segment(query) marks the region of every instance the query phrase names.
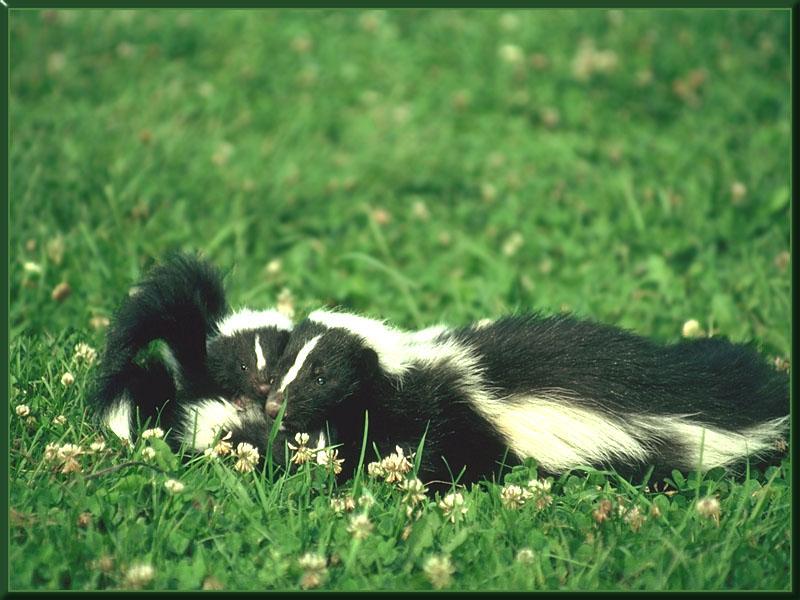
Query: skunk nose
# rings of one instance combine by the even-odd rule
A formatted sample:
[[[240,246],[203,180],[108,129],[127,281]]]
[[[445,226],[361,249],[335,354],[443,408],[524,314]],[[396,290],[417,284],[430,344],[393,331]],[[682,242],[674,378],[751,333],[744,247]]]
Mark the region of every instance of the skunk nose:
[[[262,396],[266,398],[269,394],[270,390],[270,388],[269,384],[265,383],[260,383],[256,385],[256,389],[258,393]]]
[[[266,403],[265,408],[266,413],[272,418],[276,418],[283,402],[283,393],[279,391],[275,394],[270,396],[270,397]]]

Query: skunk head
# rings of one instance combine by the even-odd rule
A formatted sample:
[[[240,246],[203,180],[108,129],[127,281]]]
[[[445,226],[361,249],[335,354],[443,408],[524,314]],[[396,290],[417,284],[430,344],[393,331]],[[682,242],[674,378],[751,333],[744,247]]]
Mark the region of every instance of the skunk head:
[[[290,337],[291,322],[274,310],[259,312],[240,311],[223,320],[218,326],[219,333],[209,338],[207,345],[207,364],[214,383],[219,389],[220,393],[240,404],[255,402],[262,405],[271,391],[277,371],[278,361]]]
[[[274,419],[285,402],[286,406],[281,426],[284,431],[309,431],[323,427],[325,420],[340,406],[380,375],[381,371],[376,352],[366,344],[362,338],[343,328],[329,328],[308,320],[300,324],[292,334],[283,355],[278,364],[276,380],[265,406],[268,415]]]

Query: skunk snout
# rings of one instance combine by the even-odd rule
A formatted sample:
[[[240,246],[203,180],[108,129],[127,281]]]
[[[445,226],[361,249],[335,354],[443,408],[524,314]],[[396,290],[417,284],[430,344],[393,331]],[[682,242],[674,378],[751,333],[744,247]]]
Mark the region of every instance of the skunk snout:
[[[265,398],[268,397],[271,388],[269,384],[262,382],[256,384],[255,388],[258,393]]]
[[[265,408],[266,413],[273,419],[277,417],[278,413],[283,402],[283,394],[280,390],[276,393],[270,395],[266,403]]]

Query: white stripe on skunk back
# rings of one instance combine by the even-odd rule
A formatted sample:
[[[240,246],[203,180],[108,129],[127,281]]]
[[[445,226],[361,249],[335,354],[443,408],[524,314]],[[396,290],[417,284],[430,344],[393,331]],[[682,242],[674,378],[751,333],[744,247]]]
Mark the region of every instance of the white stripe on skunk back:
[[[704,470],[728,465],[750,455],[758,455],[773,448],[774,442],[786,430],[788,417],[773,420],[739,432],[722,430],[691,420],[690,416],[682,415],[662,416],[642,415],[616,420],[605,414],[576,406],[573,395],[552,391],[548,393],[504,399],[477,399],[475,407],[503,436],[510,449],[519,456],[535,458],[540,465],[552,472],[561,472],[574,467],[601,463],[634,465],[647,462],[655,439],[667,439],[688,450],[678,468],[698,468]]]
[[[220,321],[217,325],[220,335],[227,336],[231,336],[240,331],[254,330],[269,327],[273,327],[283,331],[291,331],[293,325],[290,319],[276,309],[272,309],[260,311],[255,311],[247,309],[241,309],[236,312],[229,315]]]
[[[477,367],[477,362],[471,349],[443,336],[449,330],[443,325],[432,326],[416,332],[409,332],[393,328],[378,320],[347,313],[318,310],[311,313],[307,319],[330,328],[342,328],[362,339],[365,344],[376,352],[381,368],[390,375],[402,378],[413,365],[426,364],[432,366],[444,363],[451,363],[453,367],[463,370],[465,374],[472,375]]]
[[[659,416],[642,416],[632,419],[634,425],[641,428],[643,436],[650,432],[660,432],[688,448],[689,453],[684,466],[688,468],[696,467],[705,470],[718,466],[725,466],[747,456],[757,456],[773,449],[775,442],[788,430],[788,416],[771,420],[738,432],[728,431],[691,421],[690,416],[676,416],[667,417]]]
[[[539,394],[503,399],[479,400],[474,407],[503,435],[510,449],[520,457],[533,457],[548,471],[559,472],[576,466],[602,463],[622,463],[644,462],[648,455],[646,445],[628,432],[623,424],[612,420],[602,414],[574,406],[574,399],[567,395],[559,395],[558,390]]]

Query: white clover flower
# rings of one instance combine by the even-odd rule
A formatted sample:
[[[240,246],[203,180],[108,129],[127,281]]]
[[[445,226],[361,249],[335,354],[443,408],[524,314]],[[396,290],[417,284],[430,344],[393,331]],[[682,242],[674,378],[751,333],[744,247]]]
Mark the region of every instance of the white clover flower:
[[[706,497],[697,501],[696,508],[697,511],[700,516],[714,521],[719,526],[720,512],[720,503],[716,497]]]
[[[447,494],[438,504],[439,508],[442,510],[444,517],[454,523],[459,516],[465,515],[468,511],[468,507],[464,506],[465,502],[463,495],[458,492]]]
[[[232,431],[228,431],[226,435],[221,438],[212,448],[207,448],[204,452],[205,455],[215,457],[224,456],[232,453],[233,450],[232,445],[229,440],[232,438]]]
[[[80,464],[77,459],[83,452],[81,446],[73,444],[64,444],[57,449],[56,453],[58,460],[62,462],[61,472],[65,474],[76,472],[80,472],[82,469]]]
[[[313,553],[306,553],[298,559],[298,565],[305,571],[300,580],[300,584],[303,589],[308,589],[317,587],[323,583],[327,575],[327,562],[324,556]]]
[[[59,447],[57,451],[57,455],[60,460],[66,460],[78,457],[83,451],[80,445],[73,444],[67,443]]]
[[[268,274],[274,276],[281,272],[282,267],[282,263],[280,259],[272,259],[267,265],[266,270]]]
[[[380,462],[372,462],[367,465],[367,471],[369,476],[373,478],[380,478],[385,476],[385,472]]]
[[[298,465],[303,464],[315,458],[315,451],[307,446],[311,438],[308,433],[296,433],[294,437],[295,441],[298,444],[296,446],[290,443],[287,444],[289,448],[294,452],[290,462]]]
[[[627,511],[625,515],[624,519],[631,527],[634,532],[639,530],[641,526],[644,522],[646,518],[641,512],[638,506],[634,506],[634,507]]]
[[[82,342],[77,344],[74,348],[74,356],[77,360],[86,362],[89,365],[93,364],[97,356],[96,350],[87,344]]]
[[[541,494],[536,496],[535,503],[537,510],[542,510],[548,506],[553,503],[553,497],[549,494]]]
[[[57,459],[58,455],[59,445],[56,443],[48,443],[45,448],[44,455],[44,459],[47,461],[53,461]]]
[[[164,487],[171,493],[176,494],[181,492],[185,489],[185,485],[181,482],[177,480],[173,479],[169,479],[164,482]]]
[[[599,504],[597,508],[592,513],[594,519],[598,524],[603,522],[607,520],[610,516],[612,511],[613,506],[610,500],[606,499],[602,499]]]
[[[413,466],[407,457],[404,456],[403,449],[396,445],[396,451],[384,458],[381,462],[381,466],[385,474],[385,480],[389,483],[394,483],[399,482],[405,479],[405,474],[409,472]],[[413,453],[410,458],[413,458]]]
[[[75,472],[81,472],[82,468],[80,464],[75,458],[70,458],[65,460],[61,469],[61,473],[67,474]]]
[[[49,258],[57,265],[61,264],[65,250],[64,237],[60,234],[49,240],[46,246],[46,251]]]
[[[572,66],[573,74],[577,80],[587,81],[595,73],[607,73],[612,71],[617,67],[618,59],[617,54],[611,50],[596,50],[593,40],[587,39],[581,43],[580,47],[573,60]]]
[[[552,485],[549,480],[540,480],[530,480],[528,483],[528,487],[531,492],[535,494],[545,494],[550,492]]]
[[[426,495],[427,489],[420,479],[416,478],[402,481],[399,485],[400,490],[404,492],[403,500],[410,508],[422,502],[426,499]]]
[[[345,510],[345,502],[343,498],[332,498],[330,501],[331,508],[335,514],[342,514]]]
[[[150,564],[144,563],[140,563],[130,566],[125,575],[125,580],[128,586],[133,587],[141,587],[149,583],[155,577],[155,570]]]
[[[351,517],[347,530],[353,535],[353,537],[358,540],[363,540],[370,534],[373,528],[373,525],[366,513],[362,513]]]
[[[512,44],[504,44],[498,48],[498,54],[503,61],[509,64],[516,65],[521,63],[524,59],[524,52],[519,46]]]
[[[23,270],[29,273],[40,274],[42,271],[42,267],[37,263],[30,261],[28,261],[23,264]]]
[[[502,249],[503,255],[510,257],[516,254],[523,245],[525,240],[523,236],[520,232],[513,232],[506,240],[503,245]]]
[[[357,504],[361,507],[367,510],[373,506],[375,501],[374,497],[370,493],[365,490],[362,494],[358,499]]]
[[[423,221],[427,221],[430,217],[430,213],[427,207],[424,202],[420,201],[415,201],[412,207],[412,215],[416,218]]]
[[[736,181],[732,183],[730,190],[731,197],[734,203],[740,203],[747,193],[747,187],[741,181]]]
[[[160,439],[164,437],[164,431],[160,427],[151,428],[146,430],[142,432],[141,437],[142,439],[146,439],[155,438]]]
[[[436,589],[440,589],[449,585],[455,570],[449,557],[447,556],[430,556],[425,562],[423,566],[423,570],[427,578]]]
[[[104,440],[99,439],[94,442],[90,444],[90,450],[93,452],[100,452],[104,450],[106,445]]]
[[[534,562],[535,556],[534,552],[529,548],[524,548],[519,550],[516,556],[516,561],[522,564],[530,564]]]
[[[107,317],[103,316],[93,316],[90,320],[90,326],[96,330],[103,329],[109,326],[110,321]]]
[[[507,485],[501,490],[500,499],[504,507],[508,509],[519,509],[524,505],[526,500],[533,496],[532,492],[528,491],[517,485]]]
[[[243,473],[253,471],[259,459],[260,455],[258,449],[246,442],[238,443],[235,453],[238,459],[234,466],[236,470]]]
[[[142,449],[142,458],[146,461],[150,461],[154,460],[156,456],[156,450],[149,446]]]
[[[31,413],[29,405],[21,404],[15,407],[15,411],[18,416],[21,417],[26,417]]]
[[[232,445],[230,442],[224,440],[220,440],[211,450],[215,457],[231,454],[233,450]]]
[[[685,322],[682,327],[682,336],[685,338],[694,338],[701,337],[704,333],[701,327],[699,322],[695,319],[690,319]]]
[[[66,387],[71,385],[74,383],[75,379],[73,375],[69,372],[66,372],[62,375],[61,380],[61,384]]]
[[[342,472],[342,465],[344,459],[338,459],[338,450],[336,449],[319,450],[316,455],[316,459],[318,464],[327,468],[337,475]]]
[[[52,423],[57,426],[62,426],[66,424],[67,420],[66,416],[62,414],[60,414],[53,418]]]

